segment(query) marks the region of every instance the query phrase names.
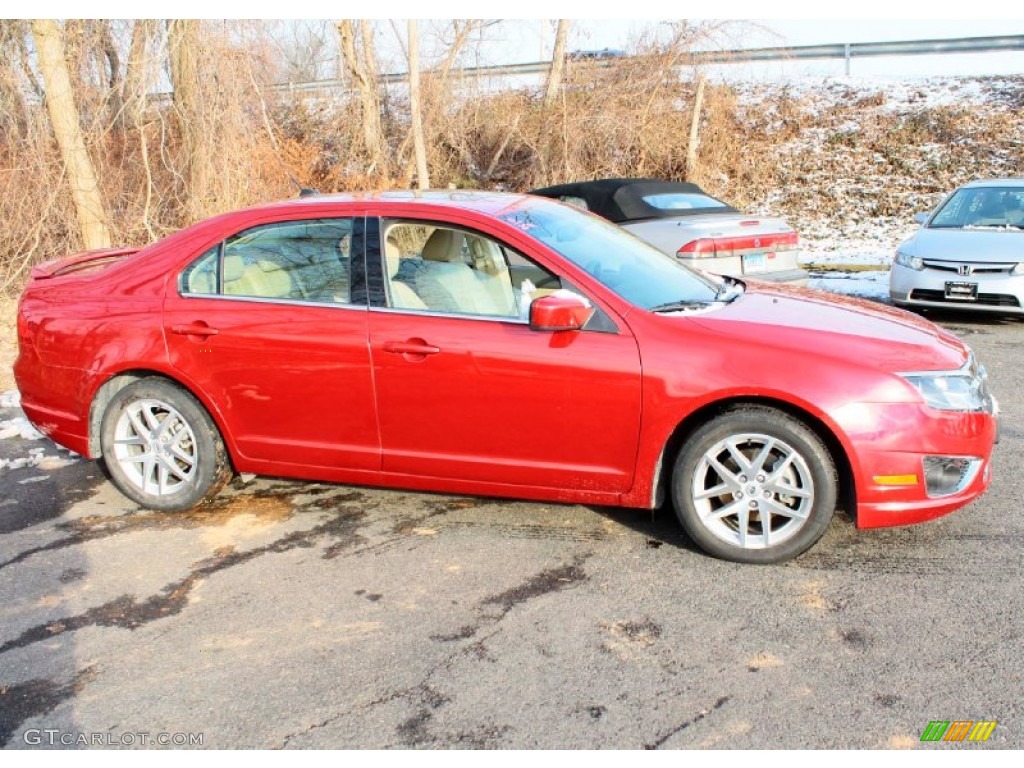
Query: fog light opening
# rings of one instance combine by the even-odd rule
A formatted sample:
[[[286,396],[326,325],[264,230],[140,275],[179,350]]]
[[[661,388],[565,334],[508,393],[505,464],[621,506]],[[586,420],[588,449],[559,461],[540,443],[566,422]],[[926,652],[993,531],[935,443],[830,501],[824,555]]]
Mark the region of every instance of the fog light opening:
[[[923,461],[923,466],[926,491],[929,497],[943,497],[953,495],[962,491],[974,480],[982,460],[970,457],[934,456],[924,456]]]

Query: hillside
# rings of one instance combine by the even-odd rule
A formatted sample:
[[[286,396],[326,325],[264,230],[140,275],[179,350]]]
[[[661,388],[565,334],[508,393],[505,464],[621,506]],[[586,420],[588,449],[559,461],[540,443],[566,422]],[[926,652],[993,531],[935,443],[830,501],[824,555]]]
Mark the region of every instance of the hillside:
[[[801,231],[805,262],[889,263],[895,245],[914,230],[912,214],[929,209],[958,184],[980,177],[1024,176],[1024,77],[1010,78],[949,78],[908,81],[851,78],[804,80],[781,87],[748,85],[737,87],[737,97],[752,134],[772,145],[774,160],[773,185],[751,204],[755,210],[783,214]]]

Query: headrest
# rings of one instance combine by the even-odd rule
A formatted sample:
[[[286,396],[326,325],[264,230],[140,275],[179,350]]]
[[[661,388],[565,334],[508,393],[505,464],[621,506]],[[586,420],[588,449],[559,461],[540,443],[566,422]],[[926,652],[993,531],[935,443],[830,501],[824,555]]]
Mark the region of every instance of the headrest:
[[[422,255],[423,259],[429,261],[462,263],[462,246],[464,237],[462,233],[450,229],[440,228],[434,231],[427,240],[423,248]]]
[[[225,254],[223,260],[223,279],[225,283],[236,281],[242,278],[245,268],[245,263],[243,257],[237,254]]]
[[[385,237],[384,248],[387,268],[389,277],[394,278],[399,270],[401,265],[401,250],[393,232],[391,232]]]

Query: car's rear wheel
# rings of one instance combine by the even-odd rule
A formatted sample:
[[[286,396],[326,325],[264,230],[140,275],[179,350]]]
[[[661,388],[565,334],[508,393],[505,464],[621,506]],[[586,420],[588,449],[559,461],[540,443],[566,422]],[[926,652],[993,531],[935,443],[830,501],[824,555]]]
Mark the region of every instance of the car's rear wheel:
[[[190,394],[171,382],[154,377],[135,382],[120,390],[111,400],[103,416],[100,439],[104,459],[113,481],[124,494],[144,507],[165,511],[182,511],[192,508],[206,497],[214,495],[232,475],[220,432],[201,404]]]
[[[760,406],[742,406],[726,411],[694,432],[677,456],[672,481],[672,496],[677,515],[687,534],[706,552],[731,561],[763,564],[784,562],[807,550],[824,535],[834,512],[837,494],[837,475],[830,453],[815,433],[800,421],[780,411]]]

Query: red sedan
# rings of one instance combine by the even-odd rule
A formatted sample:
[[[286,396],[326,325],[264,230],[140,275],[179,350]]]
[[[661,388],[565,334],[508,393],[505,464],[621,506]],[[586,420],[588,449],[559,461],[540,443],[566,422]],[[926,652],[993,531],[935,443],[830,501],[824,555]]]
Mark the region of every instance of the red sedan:
[[[612,224],[563,204],[531,196],[477,192],[396,193],[317,196],[229,213],[192,226],[146,248],[85,253],[38,267],[20,302],[17,379],[27,417],[53,440],[88,457],[103,458],[117,487],[143,507],[185,510],[211,495],[235,472],[424,490],[648,508],[670,498],[682,525],[695,542],[715,556],[756,564],[786,560],[806,550],[822,536],[837,506],[850,510],[861,528],[915,523],[950,512],[978,497],[988,485],[997,418],[983,369],[956,336],[900,310],[800,289],[714,278],[694,272]]]

